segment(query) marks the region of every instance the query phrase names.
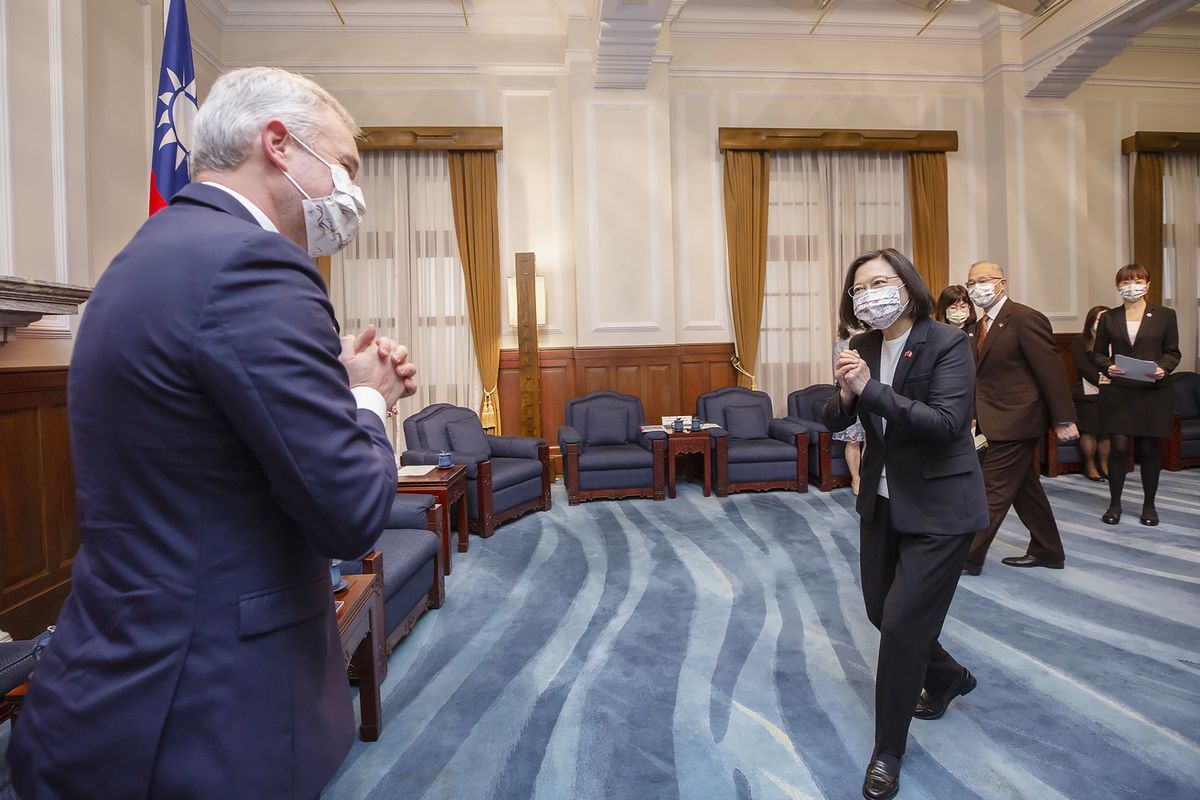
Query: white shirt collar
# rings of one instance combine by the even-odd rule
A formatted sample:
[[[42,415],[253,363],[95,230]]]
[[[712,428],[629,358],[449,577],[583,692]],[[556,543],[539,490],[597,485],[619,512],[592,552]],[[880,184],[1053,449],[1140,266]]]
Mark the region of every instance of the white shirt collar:
[[[995,321],[1000,310],[1008,298],[1007,293],[994,303],[987,311],[985,316],[989,317],[989,324]]]
[[[203,181],[202,184],[220,189],[230,195],[246,208],[260,225],[263,229],[273,232],[278,232],[277,228],[274,224],[260,208],[244,196],[232,189],[226,186],[213,181]]]

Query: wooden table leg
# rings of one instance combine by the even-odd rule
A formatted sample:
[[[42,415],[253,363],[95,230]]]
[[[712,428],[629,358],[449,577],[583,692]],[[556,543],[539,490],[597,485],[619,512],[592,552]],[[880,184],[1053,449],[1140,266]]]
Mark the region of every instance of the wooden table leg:
[[[667,454],[667,488],[668,496],[672,499],[676,498],[676,457],[671,451],[668,443]]]
[[[360,728],[360,740],[365,741],[377,741],[381,732],[382,720],[380,683],[381,677],[377,660],[377,651],[380,647],[379,637],[383,635],[382,624],[383,620],[382,597],[377,589],[371,600],[371,607],[366,611],[369,615],[368,631],[362,642],[356,648],[353,661],[359,680],[359,692],[361,723]]]
[[[468,552],[469,542],[469,530],[467,500],[467,493],[465,490],[460,499],[458,534],[459,538],[458,547],[460,553]]]
[[[452,573],[451,544],[451,519],[449,497],[449,493],[447,492],[442,495],[442,528],[443,532],[442,541],[442,545],[445,567],[445,574],[448,575]]]
[[[710,450],[706,447],[702,453],[702,461],[704,473],[703,480],[703,495],[708,498],[711,494],[711,475]]]

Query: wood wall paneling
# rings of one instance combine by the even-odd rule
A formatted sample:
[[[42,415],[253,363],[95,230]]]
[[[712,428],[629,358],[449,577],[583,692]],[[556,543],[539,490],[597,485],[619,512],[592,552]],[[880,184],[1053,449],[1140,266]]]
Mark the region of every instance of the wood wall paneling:
[[[69,590],[71,566],[79,544],[73,473],[70,460],[66,402],[66,368],[0,371],[0,440],[3,444],[4,458],[0,460],[0,626],[17,638],[32,637],[54,621]]]
[[[658,421],[662,416],[693,413],[698,394],[737,383],[729,360],[733,354],[733,343],[654,346],[551,348],[539,350],[542,408],[542,436],[555,446],[558,428],[564,424],[565,405],[569,399],[594,391],[616,391],[637,396],[642,401],[647,421]],[[516,430],[519,425],[518,355],[516,350],[501,350],[500,373],[501,406],[506,428]]]

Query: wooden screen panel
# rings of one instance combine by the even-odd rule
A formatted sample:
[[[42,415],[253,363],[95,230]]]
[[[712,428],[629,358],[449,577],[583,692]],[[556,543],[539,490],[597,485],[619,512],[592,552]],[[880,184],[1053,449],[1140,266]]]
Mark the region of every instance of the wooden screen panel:
[[[22,370],[0,370],[0,440],[4,446],[4,456],[0,461],[0,627],[17,638],[30,638],[54,622],[70,589],[70,569],[79,544],[75,504],[75,488],[69,453],[69,434],[66,411],[66,372],[65,368]]]
[[[598,348],[548,348],[539,351],[542,409],[543,437],[555,448],[558,428],[565,424],[565,407],[568,400],[593,391],[616,391],[640,397],[647,420],[656,421],[666,415],[693,413],[697,395],[737,383],[730,362],[734,346],[730,343]],[[517,368],[518,356],[516,350],[502,350],[500,364],[500,392],[505,425],[519,425]]]
[[[4,556],[0,561],[0,577],[6,592],[47,574],[48,566],[43,537],[30,534],[44,530],[45,522],[40,486],[42,470],[39,442],[40,414],[36,405],[29,405],[27,397],[14,402],[0,399],[0,440],[4,443],[5,457],[0,460],[0,543]]]

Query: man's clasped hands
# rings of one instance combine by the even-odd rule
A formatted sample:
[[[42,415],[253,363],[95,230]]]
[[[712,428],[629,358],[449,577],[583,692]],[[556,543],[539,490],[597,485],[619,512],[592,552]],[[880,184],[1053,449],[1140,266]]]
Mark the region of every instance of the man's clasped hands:
[[[347,369],[350,388],[363,386],[376,389],[383,397],[389,409],[398,401],[417,392],[416,378],[417,367],[410,362],[407,348],[386,337],[376,338],[376,329],[373,323],[356,337],[350,335],[341,337],[342,347],[340,359]]]

